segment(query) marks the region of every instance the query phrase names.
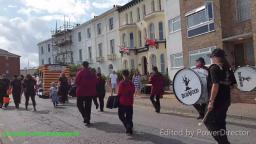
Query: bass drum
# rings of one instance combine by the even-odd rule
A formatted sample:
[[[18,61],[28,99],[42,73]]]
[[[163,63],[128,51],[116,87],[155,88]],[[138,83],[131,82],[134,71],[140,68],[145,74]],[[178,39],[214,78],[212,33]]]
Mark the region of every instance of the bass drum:
[[[256,68],[251,66],[243,66],[245,67],[240,67],[236,69],[235,73],[234,73],[236,81],[237,81],[237,86],[239,90],[244,91],[252,91],[256,90]]]
[[[175,74],[173,81],[173,91],[177,99],[182,103],[186,105],[192,105],[198,103],[204,103],[208,100],[207,83],[206,77],[204,80],[203,81],[201,77],[205,77],[206,76],[204,76],[189,68],[185,68],[180,70]]]

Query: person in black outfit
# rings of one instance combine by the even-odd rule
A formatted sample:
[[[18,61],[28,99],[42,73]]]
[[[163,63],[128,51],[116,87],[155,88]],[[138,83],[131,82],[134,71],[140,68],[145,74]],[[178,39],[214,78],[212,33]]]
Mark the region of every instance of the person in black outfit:
[[[230,86],[235,83],[235,80],[234,75],[230,68],[230,66],[228,62],[225,57],[225,52],[221,49],[216,49],[212,52],[211,57],[212,59],[214,64],[210,67],[210,79],[212,84],[210,100],[209,99],[208,109],[208,113],[206,121],[205,119],[205,124],[207,128],[211,133],[213,137],[218,143],[219,144],[230,144],[227,137],[226,133],[226,117],[228,109],[231,103],[230,92]]]
[[[31,98],[33,105],[34,111],[36,111],[36,103],[35,99],[36,91],[35,93],[36,80],[34,80],[32,76],[29,73],[26,77],[25,81],[24,79],[24,85],[23,83],[24,88],[25,100],[26,98],[25,107],[27,111],[28,109],[29,99],[31,96]]]
[[[196,110],[198,111],[199,115],[200,116],[196,119],[203,119],[205,115],[207,106],[207,103],[204,103],[198,104],[197,103],[193,105]],[[205,62],[204,58],[201,57],[197,59],[196,62],[196,69],[204,69],[206,72],[207,77],[209,75],[209,71],[207,67],[205,66]],[[208,83],[207,85],[209,85]]]
[[[93,97],[93,102],[96,108],[97,110],[99,106],[98,100],[97,102],[98,95],[97,95]],[[94,68],[90,68],[90,70],[95,76],[96,74],[96,69]]]
[[[101,74],[99,72],[97,75],[97,82],[96,86],[97,96],[99,100],[100,106],[100,111],[103,112],[104,110],[104,99],[106,91],[105,89],[105,85],[106,81],[103,79]],[[96,100],[97,102],[97,99]]]
[[[14,77],[14,79],[11,83],[12,91],[13,98],[15,105],[16,108],[19,109],[19,105],[21,101],[21,97],[22,83],[20,79],[19,80],[16,74]]]
[[[10,81],[8,78],[7,79],[5,74],[3,74],[0,79],[1,83],[0,81],[0,100],[1,98],[0,103],[0,108],[2,108],[3,104],[3,98],[5,97],[9,97],[9,94],[8,96],[7,91],[10,87]],[[5,103],[4,106],[6,109],[7,107],[9,104],[10,103]]]
[[[68,79],[65,75],[65,73],[62,73],[60,78],[59,79],[59,85],[58,94],[61,98],[60,102],[61,101],[63,103],[68,102],[68,94],[69,86]]]

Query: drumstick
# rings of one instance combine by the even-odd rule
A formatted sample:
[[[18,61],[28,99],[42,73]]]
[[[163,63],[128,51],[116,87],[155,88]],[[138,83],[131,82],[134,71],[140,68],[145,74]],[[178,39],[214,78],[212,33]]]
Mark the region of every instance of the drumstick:
[[[205,121],[208,116],[209,112],[209,110],[208,110],[201,122],[198,123],[198,126],[202,126],[202,125]]]

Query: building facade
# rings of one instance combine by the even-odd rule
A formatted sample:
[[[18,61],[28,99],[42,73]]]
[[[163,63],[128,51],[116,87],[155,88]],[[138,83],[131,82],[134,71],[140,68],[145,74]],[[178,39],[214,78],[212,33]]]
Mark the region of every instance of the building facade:
[[[80,25],[77,25],[73,27],[68,24],[64,24],[64,26],[59,28],[54,31],[51,38],[47,40],[43,41],[38,44],[39,52],[39,65],[48,64],[80,64],[84,61],[88,61],[91,65],[91,67],[95,68],[98,72],[102,72],[103,74],[108,75],[111,71],[120,69],[121,65],[121,55],[119,52],[119,14],[117,10],[118,6],[115,5],[112,9],[98,16],[96,16],[92,19]]]
[[[134,0],[119,8],[119,20],[120,26],[119,30],[120,34],[120,51],[122,55],[122,68],[127,69],[138,69],[143,75],[147,74],[152,71],[152,66],[157,66],[160,72],[165,73],[167,72],[166,41],[165,19],[164,4],[164,0]]]
[[[0,74],[4,74],[8,76],[7,77],[11,78],[15,75],[19,75],[20,73],[20,56],[19,56],[15,54],[13,54],[5,50],[1,49],[0,50],[0,66],[1,64],[0,70]]]

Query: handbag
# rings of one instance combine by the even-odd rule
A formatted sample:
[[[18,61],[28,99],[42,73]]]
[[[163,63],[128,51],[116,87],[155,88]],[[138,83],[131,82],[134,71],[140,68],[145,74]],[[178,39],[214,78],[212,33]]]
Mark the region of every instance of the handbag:
[[[119,102],[119,97],[117,96],[109,96],[108,98],[106,107],[110,109],[117,108],[118,108]]]
[[[10,98],[8,97],[3,97],[3,101],[5,104],[9,104],[10,102]]]

